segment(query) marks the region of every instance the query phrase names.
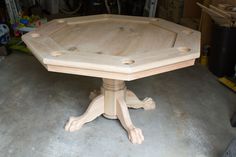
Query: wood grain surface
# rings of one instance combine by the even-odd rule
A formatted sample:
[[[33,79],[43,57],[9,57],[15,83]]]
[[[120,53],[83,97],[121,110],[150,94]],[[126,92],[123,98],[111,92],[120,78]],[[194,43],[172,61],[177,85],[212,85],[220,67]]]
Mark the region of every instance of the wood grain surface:
[[[49,22],[38,29],[22,36],[23,40],[39,61],[50,71],[106,78],[124,80],[132,80],[193,65],[195,59],[199,57],[200,53],[200,32],[157,18],[139,17],[115,15],[94,15],[92,16],[87,16],[63,19],[59,19]]]

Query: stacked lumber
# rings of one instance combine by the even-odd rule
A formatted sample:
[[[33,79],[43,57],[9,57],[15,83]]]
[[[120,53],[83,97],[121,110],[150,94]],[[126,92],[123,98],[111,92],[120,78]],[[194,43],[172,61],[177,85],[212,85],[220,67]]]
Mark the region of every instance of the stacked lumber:
[[[236,6],[235,6],[228,4],[218,4],[217,6],[213,5],[209,5],[209,7],[203,5],[199,3],[197,3],[202,9],[205,12],[211,16],[211,17],[218,25],[226,27],[236,27]]]

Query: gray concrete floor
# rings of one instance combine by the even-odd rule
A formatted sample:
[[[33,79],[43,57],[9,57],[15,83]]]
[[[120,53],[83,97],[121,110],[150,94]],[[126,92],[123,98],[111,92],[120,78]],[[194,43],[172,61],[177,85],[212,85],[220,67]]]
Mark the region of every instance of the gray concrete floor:
[[[229,119],[233,111],[236,110],[236,95],[232,92],[217,82],[216,78],[204,67],[200,66],[196,66],[150,77],[126,83],[127,86],[134,91],[141,98],[148,96],[152,97],[156,101],[158,105],[157,109],[152,111],[136,110],[130,110],[130,114],[133,121],[136,126],[142,129],[145,139],[143,145],[134,145],[129,142],[126,133],[117,120],[108,120],[102,117],[98,118],[94,121],[85,125],[80,131],[73,133],[65,132],[63,128],[69,116],[81,115],[86,109],[89,103],[88,96],[90,91],[100,87],[101,79],[48,72],[43,67],[33,56],[17,53],[13,53],[0,62],[0,157],[90,157],[94,156],[115,157],[146,157],[220,157],[224,151],[231,139],[236,136],[236,129],[230,126]]]

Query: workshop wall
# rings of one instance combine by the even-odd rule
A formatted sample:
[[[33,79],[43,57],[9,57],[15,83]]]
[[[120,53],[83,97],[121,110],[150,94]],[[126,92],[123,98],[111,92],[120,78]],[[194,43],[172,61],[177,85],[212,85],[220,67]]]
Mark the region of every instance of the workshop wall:
[[[159,0],[158,5],[158,16],[165,19],[178,23],[179,23],[181,18],[183,14],[184,2],[184,0]]]

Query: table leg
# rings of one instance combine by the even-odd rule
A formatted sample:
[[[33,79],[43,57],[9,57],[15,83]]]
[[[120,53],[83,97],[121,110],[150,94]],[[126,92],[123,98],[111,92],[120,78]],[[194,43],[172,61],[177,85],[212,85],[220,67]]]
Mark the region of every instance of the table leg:
[[[132,122],[129,114],[128,107],[133,108],[143,108],[146,110],[155,108],[155,102],[150,98],[145,98],[143,101],[139,100],[137,96],[131,91],[126,89],[125,82],[120,80],[103,79],[103,84],[100,95],[96,97],[96,93],[93,95],[94,99],[90,104],[87,110],[82,116],[76,117],[70,117],[70,118],[65,127],[65,130],[70,132],[78,130],[86,123],[91,121],[102,114],[105,117],[109,119],[118,119],[127,132],[129,138],[132,143],[137,144],[141,144],[144,139],[141,129],[135,127]]]
[[[154,100],[153,102],[152,98],[146,97],[145,99],[141,100],[132,92],[132,91],[128,90],[126,92],[126,101],[128,108],[132,108],[136,109],[143,108],[145,110],[150,110],[155,109],[156,106]]]
[[[124,98],[121,97],[117,99],[117,116],[121,123],[123,127],[124,127],[128,134],[129,140],[134,144],[140,144],[144,141],[144,137],[142,133],[141,129],[135,127],[132,122],[130,117],[126,102],[125,102]]]
[[[80,129],[84,124],[89,122],[95,119],[99,116],[104,113],[104,97],[103,95],[99,95],[94,99],[93,100],[90,104],[88,108],[84,114],[78,117],[70,117],[69,120],[66,125],[65,128],[66,131],[72,132]]]

